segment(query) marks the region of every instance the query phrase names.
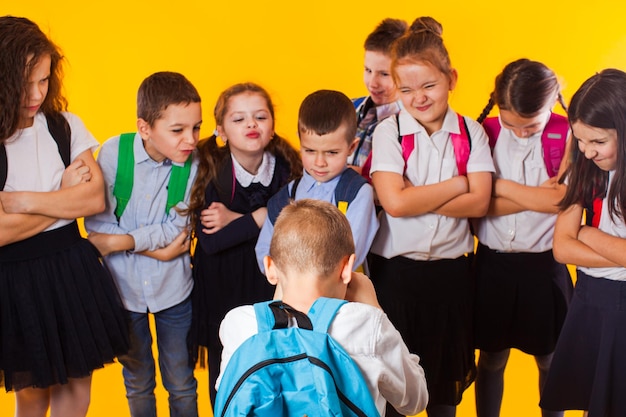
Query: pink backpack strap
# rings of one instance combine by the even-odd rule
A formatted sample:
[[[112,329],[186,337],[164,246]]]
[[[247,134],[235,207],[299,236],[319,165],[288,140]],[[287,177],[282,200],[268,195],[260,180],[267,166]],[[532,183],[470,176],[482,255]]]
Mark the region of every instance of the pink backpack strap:
[[[501,125],[498,117],[491,117],[484,120],[482,125],[489,139],[489,145],[492,150],[494,148],[499,135],[501,130]]]
[[[591,222],[591,225],[596,228],[599,226],[600,221],[603,202],[602,198],[595,198],[593,201],[593,214]]]
[[[450,135],[453,146],[459,175],[467,175],[467,164],[469,159],[471,148],[471,144],[467,125],[462,115],[457,114],[460,134],[451,133]]]
[[[543,151],[544,160],[549,176],[553,177],[557,175],[561,162],[565,152],[566,142],[569,126],[568,120],[566,117],[553,113],[552,113],[548,122],[544,130],[541,138]]]
[[[399,114],[396,114],[395,117],[398,130],[398,141],[400,142],[404,164],[404,172],[406,172],[407,164],[408,159],[415,146],[415,134],[400,135]]]
[[[471,149],[471,141],[468,128],[462,115],[457,114],[460,132],[459,134],[450,134],[454,150],[459,175],[467,175],[467,165]],[[404,163],[404,172],[406,172],[407,162],[408,159],[415,146],[415,134],[400,135],[399,119],[397,114],[396,119],[398,127],[398,134],[401,146]]]

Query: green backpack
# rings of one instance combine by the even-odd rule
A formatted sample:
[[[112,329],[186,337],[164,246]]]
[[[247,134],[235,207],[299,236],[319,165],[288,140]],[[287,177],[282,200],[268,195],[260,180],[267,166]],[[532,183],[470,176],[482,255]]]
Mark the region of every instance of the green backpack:
[[[133,150],[135,133],[126,133],[120,135],[118,154],[118,164],[113,193],[116,199],[117,203],[115,214],[119,221],[130,199],[133,187],[134,177],[134,167],[135,163]],[[190,175],[192,156],[190,156],[183,166],[172,165],[172,168],[168,185],[168,190],[167,201],[165,209],[166,213],[179,202],[184,199],[187,183]]]

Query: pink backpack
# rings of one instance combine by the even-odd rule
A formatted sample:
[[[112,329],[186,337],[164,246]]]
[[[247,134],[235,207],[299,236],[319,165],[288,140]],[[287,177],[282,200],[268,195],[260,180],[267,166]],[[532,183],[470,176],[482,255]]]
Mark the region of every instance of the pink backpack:
[[[557,176],[560,164],[565,152],[566,141],[569,128],[569,124],[567,118],[558,114],[552,113],[541,137],[544,160],[549,176],[552,177]],[[483,120],[483,126],[489,138],[490,148],[494,148],[501,129],[501,126],[498,117],[493,117]]]

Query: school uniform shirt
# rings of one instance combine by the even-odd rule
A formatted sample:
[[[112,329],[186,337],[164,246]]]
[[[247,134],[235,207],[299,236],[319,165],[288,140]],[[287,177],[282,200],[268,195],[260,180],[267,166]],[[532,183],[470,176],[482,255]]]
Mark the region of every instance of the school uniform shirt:
[[[479,241],[493,250],[508,252],[527,252],[536,253],[552,250],[554,226],[556,221],[556,214],[542,213],[529,210],[525,210],[518,213],[500,216],[489,216],[478,219],[475,224]],[[519,139],[510,129],[502,128],[493,151],[493,158],[496,171],[496,178],[511,180],[523,185],[532,186],[538,186],[547,181],[549,177],[543,157],[543,150],[541,138],[542,132],[538,132],[526,139]]]
[[[626,239],[626,225],[624,221],[616,215],[616,216],[611,217],[608,210],[609,202],[607,198],[604,198],[602,202],[602,207],[600,221],[598,227],[598,229],[608,234],[624,239]],[[577,268],[588,275],[598,278],[604,278],[617,281],[626,281],[626,268],[622,267],[610,267],[594,268],[578,266]],[[609,188],[606,193],[607,197],[610,193],[610,190],[615,173],[615,171],[609,171]]]
[[[380,414],[383,415],[387,400],[403,415],[415,415],[426,407],[428,399],[427,387],[423,369],[420,365],[418,356],[409,352],[399,333],[382,310],[366,304],[351,302],[342,305],[327,332],[342,346],[358,365],[366,381]],[[222,354],[221,371],[216,383],[218,389],[222,375],[235,351],[245,340],[258,333],[258,327],[254,307],[248,305],[233,309],[225,317],[220,327],[220,338],[224,348]]]
[[[370,155],[371,151],[372,136],[376,126],[383,120],[388,117],[397,114],[400,110],[402,105],[400,99],[391,103],[376,106],[373,102],[370,96],[353,99],[353,103],[362,102],[356,107],[357,119],[357,128],[356,137],[359,138],[359,143],[354,153],[348,156],[347,163],[353,165],[361,167],[366,161]]]
[[[389,118],[380,123],[374,133],[371,173],[378,171],[392,172],[404,176],[413,184],[418,186],[438,183],[458,175],[458,171],[450,133],[459,134],[461,130],[456,113],[448,107],[441,129],[429,136],[425,129],[403,108],[398,115],[400,130],[396,118]],[[403,256],[415,260],[453,259],[473,251],[474,240],[469,230],[469,219],[448,217],[432,213],[409,217],[391,217],[383,210],[380,221],[380,227],[371,248],[372,253],[391,259],[396,256]],[[471,151],[467,165],[467,172],[495,172],[486,133],[478,123],[465,117],[471,140]],[[415,134],[415,148],[408,157],[404,172],[405,163],[398,134],[403,135]]]
[[[184,200],[166,212],[167,188],[173,163],[167,159],[161,162],[154,161],[146,152],[140,134],[135,134],[133,148],[135,161],[134,170],[134,184],[129,202],[118,222],[115,214],[116,202],[113,191],[117,169],[119,142],[119,136],[115,136],[103,144],[98,156],[98,161],[103,173],[106,190],[106,208],[104,212],[84,219],[87,232],[97,232],[111,234],[130,234],[135,242],[134,250],[113,253],[105,257],[108,266],[117,283],[124,303],[127,310],[140,313],[150,312],[155,313],[176,305],[185,300],[190,294],[193,285],[189,253],[179,256],[172,260],[164,262],[136,253],[148,250],[152,251],[167,246],[188,226],[188,218],[180,214],[175,208],[184,209],[197,171],[197,160],[193,160]]]
[[[360,189],[353,201],[349,204],[346,213],[346,217],[350,223],[355,246],[356,257],[355,262],[355,268],[363,264],[379,225],[375,209],[372,186],[365,183]],[[318,182],[303,169],[303,175],[297,187],[295,200],[300,200],[305,198],[326,201],[336,205],[335,190],[341,176],[341,174],[326,182]],[[255,249],[257,261],[262,272],[264,271],[263,258],[268,255],[274,227],[268,215],[263,225]],[[292,180],[287,186],[290,196],[294,182]]]
[[[7,155],[7,178],[3,191],[23,191],[46,192],[60,190],[62,177],[66,168],[60,155],[57,143],[49,132],[46,118],[43,113],[38,112],[31,127],[20,129],[4,142]],[[99,143],[87,129],[81,120],[75,114],[63,112],[63,116],[67,119],[71,130],[70,152],[70,161],[74,161],[78,155],[87,150],[93,151],[98,147]],[[60,219],[45,230],[52,230],[66,225],[74,221],[74,219]]]

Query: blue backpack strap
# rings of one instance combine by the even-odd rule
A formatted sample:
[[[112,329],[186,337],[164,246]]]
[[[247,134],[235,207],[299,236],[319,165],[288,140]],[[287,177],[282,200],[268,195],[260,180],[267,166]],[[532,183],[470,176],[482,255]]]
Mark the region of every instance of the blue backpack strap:
[[[366,179],[351,168],[346,168],[342,173],[338,183],[335,189],[335,196],[336,204],[340,211],[345,215],[349,205],[354,199],[363,185],[367,183]]]
[[[313,330],[318,332],[327,333],[330,325],[334,319],[338,310],[348,301],[334,298],[319,297],[313,304],[307,314],[311,321],[313,326]]]
[[[258,333],[267,332],[272,330],[275,323],[275,319],[273,314],[268,305],[274,301],[267,301],[265,302],[255,303],[254,308],[256,316],[258,328]]]
[[[367,96],[363,96],[363,97],[356,98],[352,100],[355,110],[358,110],[361,105],[364,104],[364,103],[367,98]]]

